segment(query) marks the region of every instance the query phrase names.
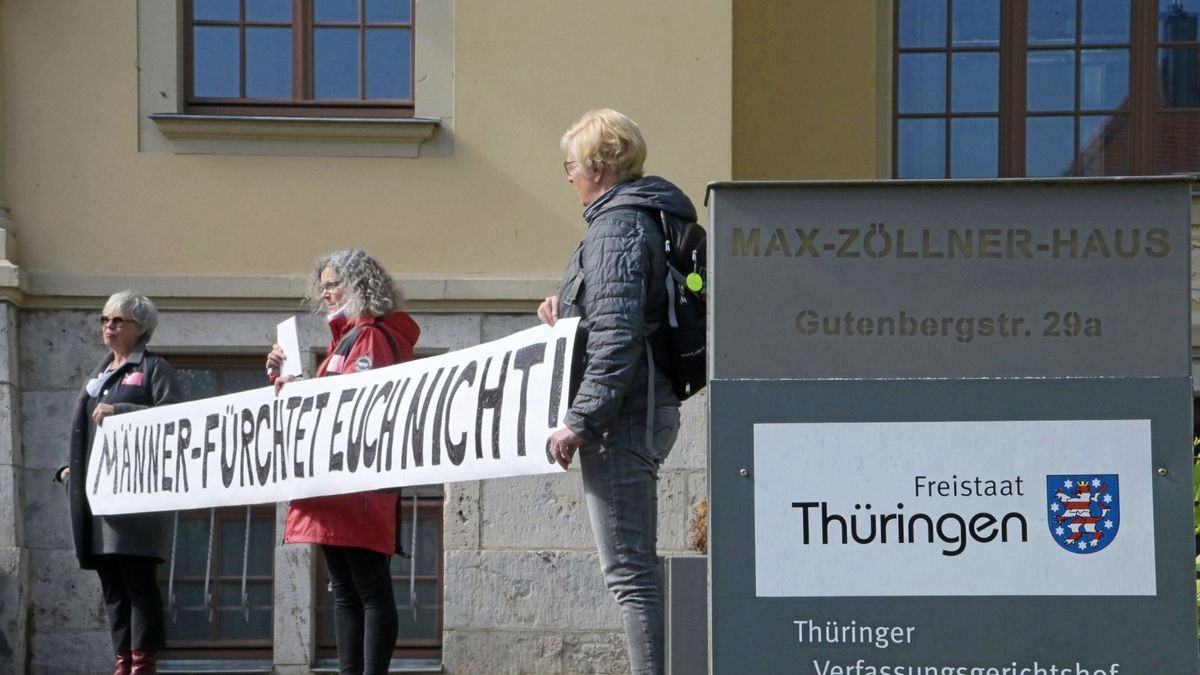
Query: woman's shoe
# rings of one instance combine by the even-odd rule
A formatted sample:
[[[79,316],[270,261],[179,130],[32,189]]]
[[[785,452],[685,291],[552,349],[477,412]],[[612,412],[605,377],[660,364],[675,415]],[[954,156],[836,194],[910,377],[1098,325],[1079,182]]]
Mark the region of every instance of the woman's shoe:
[[[132,656],[129,652],[115,653],[115,662],[113,675],[131,675],[131,669],[133,661]]]
[[[135,651],[132,654],[132,668],[129,672],[130,675],[157,675],[156,662],[157,658],[155,653],[151,652]]]

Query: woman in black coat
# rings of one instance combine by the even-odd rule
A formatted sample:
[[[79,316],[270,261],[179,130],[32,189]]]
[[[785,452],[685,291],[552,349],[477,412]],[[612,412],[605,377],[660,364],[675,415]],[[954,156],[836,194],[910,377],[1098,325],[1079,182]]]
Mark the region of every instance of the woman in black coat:
[[[156,566],[166,558],[171,516],[165,512],[104,516],[92,515],[84,490],[88,458],[97,426],[107,417],[179,401],[179,388],[173,368],[161,357],[145,350],[157,323],[157,310],[149,299],[132,291],[122,291],[110,297],[100,317],[103,342],[111,351],[92,372],[76,401],[68,459],[55,476],[66,485],[69,498],[74,542],[81,569],[93,569],[99,575],[115,653],[114,675],[146,675],[156,673],[155,654],[164,645],[165,633],[162,601],[156,579]]]

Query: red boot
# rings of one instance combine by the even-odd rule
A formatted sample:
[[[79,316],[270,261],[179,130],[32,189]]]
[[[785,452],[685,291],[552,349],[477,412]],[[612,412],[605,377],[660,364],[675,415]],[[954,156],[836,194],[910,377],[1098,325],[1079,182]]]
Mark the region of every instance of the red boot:
[[[157,658],[155,653],[151,652],[135,651],[132,654],[132,670],[128,671],[130,675],[157,675],[156,662]]]
[[[132,656],[129,652],[124,652],[115,654],[115,662],[113,675],[131,675],[131,669],[133,661]]]

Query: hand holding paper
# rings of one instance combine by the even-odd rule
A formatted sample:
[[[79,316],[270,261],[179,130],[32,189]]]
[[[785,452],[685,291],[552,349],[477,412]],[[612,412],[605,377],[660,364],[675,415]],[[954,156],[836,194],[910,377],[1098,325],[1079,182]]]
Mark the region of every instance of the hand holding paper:
[[[278,324],[276,342],[283,350],[285,357],[281,365],[279,376],[302,376],[302,364],[299,345],[297,318],[293,316]]]

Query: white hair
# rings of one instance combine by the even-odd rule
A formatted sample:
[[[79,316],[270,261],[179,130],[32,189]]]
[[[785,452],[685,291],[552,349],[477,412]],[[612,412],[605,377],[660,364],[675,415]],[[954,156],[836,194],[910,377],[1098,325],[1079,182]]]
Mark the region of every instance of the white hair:
[[[139,340],[149,340],[157,326],[158,320],[158,312],[153,302],[145,296],[132,290],[123,290],[112,295],[105,304],[102,313],[106,315],[120,314],[127,316],[139,326]]]

